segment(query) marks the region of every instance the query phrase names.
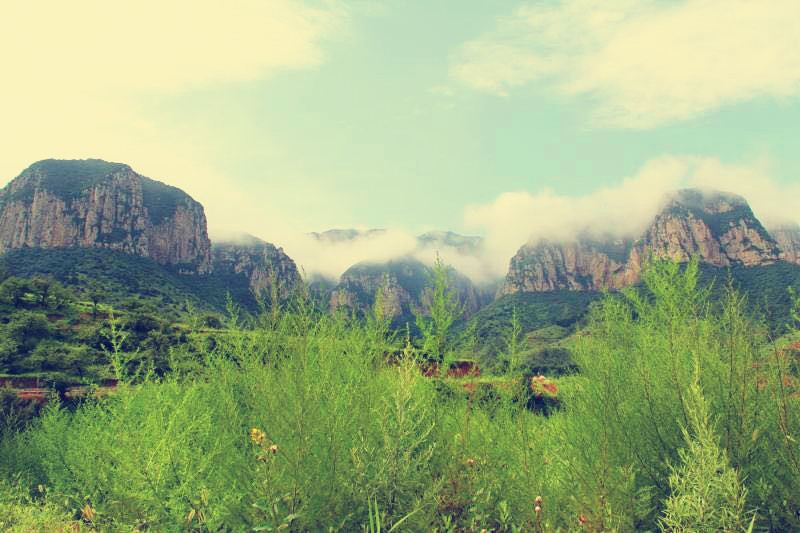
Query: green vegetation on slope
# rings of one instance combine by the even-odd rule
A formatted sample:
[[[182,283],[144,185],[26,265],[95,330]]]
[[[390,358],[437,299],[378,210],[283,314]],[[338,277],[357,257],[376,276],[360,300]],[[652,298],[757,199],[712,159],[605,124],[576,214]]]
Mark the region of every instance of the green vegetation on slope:
[[[35,163],[23,171],[20,176],[39,178],[42,187],[66,201],[76,198],[85,190],[105,180],[109,175],[129,167],[125,164],[108,162],[98,159],[76,160],[65,160],[47,159]],[[38,179],[34,179],[27,186],[17,191],[14,196],[7,198],[11,201],[16,200],[31,201],[34,191],[33,185],[37,184]]]
[[[78,294],[84,296],[94,291],[101,293],[103,302],[118,308],[130,307],[135,302],[166,317],[176,317],[186,312],[186,303],[199,309],[225,311],[228,292],[232,295],[234,301],[252,311],[257,309],[256,303],[250,291],[248,280],[242,275],[182,275],[149,259],[111,250],[87,248],[40,249],[27,248],[9,251],[0,257],[0,268],[12,276],[31,277],[38,275],[51,276],[63,284],[74,288]]]

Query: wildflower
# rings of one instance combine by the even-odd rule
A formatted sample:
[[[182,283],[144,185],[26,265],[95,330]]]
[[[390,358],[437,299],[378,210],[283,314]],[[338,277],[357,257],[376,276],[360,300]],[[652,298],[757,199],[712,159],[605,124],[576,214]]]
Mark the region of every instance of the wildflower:
[[[278,445],[274,444],[270,445],[272,446],[269,446],[268,450],[271,454],[276,455],[278,452]]]
[[[542,511],[541,506],[537,505],[536,505],[534,509],[535,513],[538,514]]]
[[[96,511],[92,508],[91,503],[87,502],[81,509],[81,516],[84,520],[89,522],[93,522],[96,516]]]
[[[580,525],[582,526],[586,524],[587,520],[586,516],[582,513],[579,516],[578,520]]]
[[[251,441],[255,444],[261,445],[265,442],[266,436],[264,432],[258,428],[254,427],[249,431]]]
[[[538,506],[540,506],[542,504],[543,500],[541,496],[537,496],[534,501],[534,503]]]

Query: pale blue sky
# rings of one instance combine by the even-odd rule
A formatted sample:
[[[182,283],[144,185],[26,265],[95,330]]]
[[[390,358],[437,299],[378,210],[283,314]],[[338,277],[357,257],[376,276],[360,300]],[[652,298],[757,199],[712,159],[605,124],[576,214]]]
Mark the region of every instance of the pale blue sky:
[[[182,93],[145,103],[144,111],[166,125],[184,126],[187,119],[211,148],[210,158],[244,189],[268,194],[270,190],[333,190],[353,211],[342,213],[335,203],[313,213],[301,212],[304,226],[310,229],[335,225],[459,227],[464,204],[487,203],[504,191],[537,191],[545,187],[567,195],[584,194],[632,175],[648,160],[665,154],[712,156],[730,164],[746,164],[765,157],[773,164],[775,179],[787,182],[800,180],[800,99],[765,96],[707,111],[699,116],[642,130],[590,125],[587,120],[593,106],[585,96],[568,97],[547,91],[535,83],[511,90],[507,96],[487,94],[453,82],[448,72],[459,46],[491,29],[495,17],[512,14],[514,3],[462,2],[398,2],[372,13],[354,13],[347,37],[325,44],[325,62],[316,68],[281,72],[266,79]],[[302,210],[304,198],[280,200]]]
[[[41,20],[25,1],[11,0],[11,13],[0,21],[0,49],[7,55],[23,38],[30,46],[5,59],[12,84],[4,83],[0,111],[6,117],[2,142],[9,149],[0,166],[7,181],[34,159],[49,157],[97,157],[125,162],[147,175],[183,187],[206,205],[212,231],[242,228],[279,243],[291,240],[290,233],[346,226],[391,227],[413,232],[433,227],[489,235],[505,233],[500,221],[513,203],[525,216],[509,239],[536,232],[542,218],[568,217],[570,198],[589,198],[603,188],[619,189],[622,198],[644,174],[666,187],[687,184],[723,186],[751,196],[757,211],[796,220],[800,175],[800,41],[800,3],[792,0],[753,3],[736,0],[586,0],[518,2],[409,1],[405,2],[306,2],[281,0],[216,3],[142,1],[117,14],[97,0],[51,6],[51,18]],[[528,213],[546,190],[562,201],[557,212]],[[664,158],[683,162],[679,170],[663,171]],[[31,31],[43,37],[31,43]]]

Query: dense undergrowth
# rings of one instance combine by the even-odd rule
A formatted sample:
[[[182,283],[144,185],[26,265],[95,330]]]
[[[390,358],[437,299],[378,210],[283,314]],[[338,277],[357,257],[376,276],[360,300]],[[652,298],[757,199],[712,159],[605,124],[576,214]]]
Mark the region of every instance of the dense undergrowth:
[[[425,343],[391,335],[379,305],[363,323],[313,311],[303,298],[262,317],[258,328],[233,331],[210,345],[197,341],[203,360],[195,371],[156,377],[127,364],[124,350],[110,354],[123,383],[114,394],[67,410],[53,400],[27,429],[7,428],[0,447],[0,530],[47,531],[70,527],[108,531],[569,531],[696,531],[795,530],[800,527],[800,419],[796,367],[798,354],[785,339],[773,340],[762,323],[745,315],[743,299],[733,291],[712,304],[697,283],[697,267],[658,263],[644,274],[645,287],[606,297],[590,312],[588,324],[575,340],[574,359],[581,373],[558,380],[559,408],[544,414],[531,407],[531,382],[513,373],[484,380],[425,377],[418,364],[427,357],[453,358],[452,340],[436,321],[436,312],[421,320]],[[447,315],[447,301],[440,301],[439,310]]]

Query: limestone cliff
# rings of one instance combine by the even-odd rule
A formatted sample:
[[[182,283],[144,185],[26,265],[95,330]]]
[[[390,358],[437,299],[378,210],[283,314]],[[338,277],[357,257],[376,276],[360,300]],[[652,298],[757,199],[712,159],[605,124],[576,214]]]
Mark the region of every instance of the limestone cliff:
[[[774,237],[781,251],[781,259],[785,261],[800,264],[800,225],[794,224],[789,224],[777,227],[770,230],[770,234]]]
[[[666,198],[662,208],[641,236],[633,242],[624,240],[576,238],[573,242],[555,243],[543,241],[523,246],[512,259],[501,293],[549,291],[561,289],[580,290],[618,289],[637,282],[644,264],[652,258],[667,258],[679,261],[687,261],[692,257],[698,257],[700,261],[716,266],[753,266],[773,263],[781,259],[781,248],[753,214],[748,204],[742,197],[727,193],[686,189],[678,191]]]
[[[629,241],[617,240],[610,240],[604,243],[584,238],[565,243],[556,243],[541,241],[534,246],[526,245],[512,258],[509,271],[501,293],[506,294],[517,292],[538,292],[560,290],[600,290],[607,287],[614,287],[625,272],[625,262],[619,258],[630,246]]]
[[[212,267],[215,275],[244,275],[248,281],[250,289],[254,294],[269,296],[272,284],[277,282],[280,298],[286,298],[301,279],[297,268],[293,260],[280,248],[250,235],[244,234],[226,242],[213,242],[212,247]]]
[[[176,268],[180,273],[203,274],[211,271],[210,243],[207,233],[207,224],[203,207],[183,191],[137,174],[127,165],[96,160],[44,160],[30,166],[0,191],[0,253],[13,249],[27,247],[50,248],[82,247],[105,248],[149,258],[160,264]]]

